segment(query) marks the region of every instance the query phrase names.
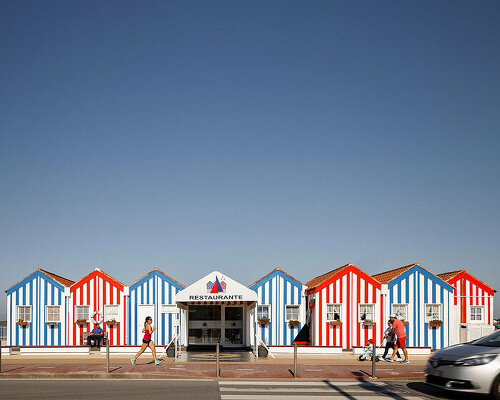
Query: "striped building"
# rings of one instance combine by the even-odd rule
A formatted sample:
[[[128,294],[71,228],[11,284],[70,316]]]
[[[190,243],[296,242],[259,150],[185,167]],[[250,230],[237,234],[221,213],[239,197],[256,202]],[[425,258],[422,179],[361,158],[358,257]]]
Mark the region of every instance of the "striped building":
[[[74,282],[39,268],[34,272],[7,290],[7,342],[9,346],[58,346],[67,344],[67,314],[68,298],[70,293],[69,288]]]
[[[127,308],[126,299],[126,290],[129,290],[123,284],[96,268],[93,272],[72,285],[70,289],[69,326],[69,343],[72,345],[78,345],[82,344],[83,333],[92,331],[95,326],[95,321],[103,320],[101,327],[109,335],[110,345],[126,345]]]
[[[147,274],[136,281],[129,288],[128,311],[128,344],[135,345],[142,344],[142,331],[146,317],[151,316],[153,320],[153,325],[157,328],[153,334],[153,340],[155,344],[164,345],[168,344],[177,331],[179,316],[179,310],[176,305],[175,296],[184,286],[157,268],[155,268]]]
[[[305,310],[303,306],[304,287],[302,283],[279,268],[275,269],[249,286],[249,288],[256,292],[258,296],[257,315],[257,319],[262,322],[258,324],[257,333],[263,341],[269,345],[291,345],[295,337],[305,321]],[[268,322],[264,323],[264,318],[268,318]]]
[[[383,315],[381,284],[352,264],[348,264],[313,279],[307,283],[307,296],[309,312],[308,321],[310,320],[312,345],[319,346],[339,346],[346,349],[365,345],[369,339],[375,339],[378,344],[381,340],[384,326],[381,322]]]
[[[388,319],[390,314],[397,314],[400,319],[405,321],[407,337],[406,345],[410,347],[429,347],[436,349],[447,347],[450,343],[450,331],[454,326],[454,312],[451,308],[453,291],[453,287],[440,278],[418,264],[413,264],[384,272],[372,277],[382,283],[382,291],[386,299],[385,304],[385,315],[384,320]],[[431,321],[441,321],[442,325],[433,327]]]

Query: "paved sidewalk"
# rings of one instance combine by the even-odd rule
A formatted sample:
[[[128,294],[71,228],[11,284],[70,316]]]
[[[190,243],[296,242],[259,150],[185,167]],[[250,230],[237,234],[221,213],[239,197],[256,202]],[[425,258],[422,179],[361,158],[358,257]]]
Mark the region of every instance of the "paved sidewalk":
[[[0,378],[60,378],[105,379],[109,378],[124,379],[141,379],[154,378],[158,379],[179,378],[212,379],[216,377],[215,362],[175,362],[171,359],[167,359],[159,366],[153,365],[151,356],[140,357],[135,367],[130,364],[130,356],[112,356],[110,364],[111,373],[106,374],[106,358],[98,353],[90,356],[59,356],[55,357],[41,356],[26,356],[14,355],[2,357],[2,371]],[[371,373],[371,362],[359,362],[353,355],[344,354],[333,356],[299,356],[298,378],[311,380],[326,379],[368,379]],[[275,359],[269,358],[251,362],[221,362],[221,379],[293,379],[293,356],[279,355]],[[377,378],[392,379],[407,379],[424,378],[423,369],[428,356],[414,356],[408,366],[397,363],[377,362]]]

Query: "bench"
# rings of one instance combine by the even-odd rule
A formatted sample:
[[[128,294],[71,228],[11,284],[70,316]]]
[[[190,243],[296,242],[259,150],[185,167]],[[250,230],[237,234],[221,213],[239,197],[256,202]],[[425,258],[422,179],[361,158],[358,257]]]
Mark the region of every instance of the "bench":
[[[83,333],[80,339],[80,344],[83,346],[87,346],[87,341],[88,337],[93,333],[89,332],[83,332]],[[105,346],[106,344],[106,340],[107,340],[105,336],[104,335],[101,342],[101,346]]]

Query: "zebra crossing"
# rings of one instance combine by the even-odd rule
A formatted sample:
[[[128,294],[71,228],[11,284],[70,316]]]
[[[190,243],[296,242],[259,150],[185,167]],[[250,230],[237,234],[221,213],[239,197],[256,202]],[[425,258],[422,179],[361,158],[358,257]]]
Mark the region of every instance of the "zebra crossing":
[[[367,382],[351,381],[334,382],[326,381],[306,382],[294,381],[290,382],[282,381],[219,381],[219,387],[221,400],[254,400],[258,399],[289,400],[303,400],[315,398],[321,399],[326,397],[341,399],[343,398],[361,400],[393,399],[396,392],[398,400],[422,400],[424,397],[419,393],[407,393],[399,388],[395,389],[389,384],[382,382]]]

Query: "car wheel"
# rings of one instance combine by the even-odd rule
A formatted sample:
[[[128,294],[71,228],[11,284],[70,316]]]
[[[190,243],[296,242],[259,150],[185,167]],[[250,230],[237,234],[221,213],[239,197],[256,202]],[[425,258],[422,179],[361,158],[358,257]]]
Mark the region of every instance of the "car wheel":
[[[500,400],[500,375],[498,376],[497,376],[492,385],[491,393],[491,397],[496,400]]]

